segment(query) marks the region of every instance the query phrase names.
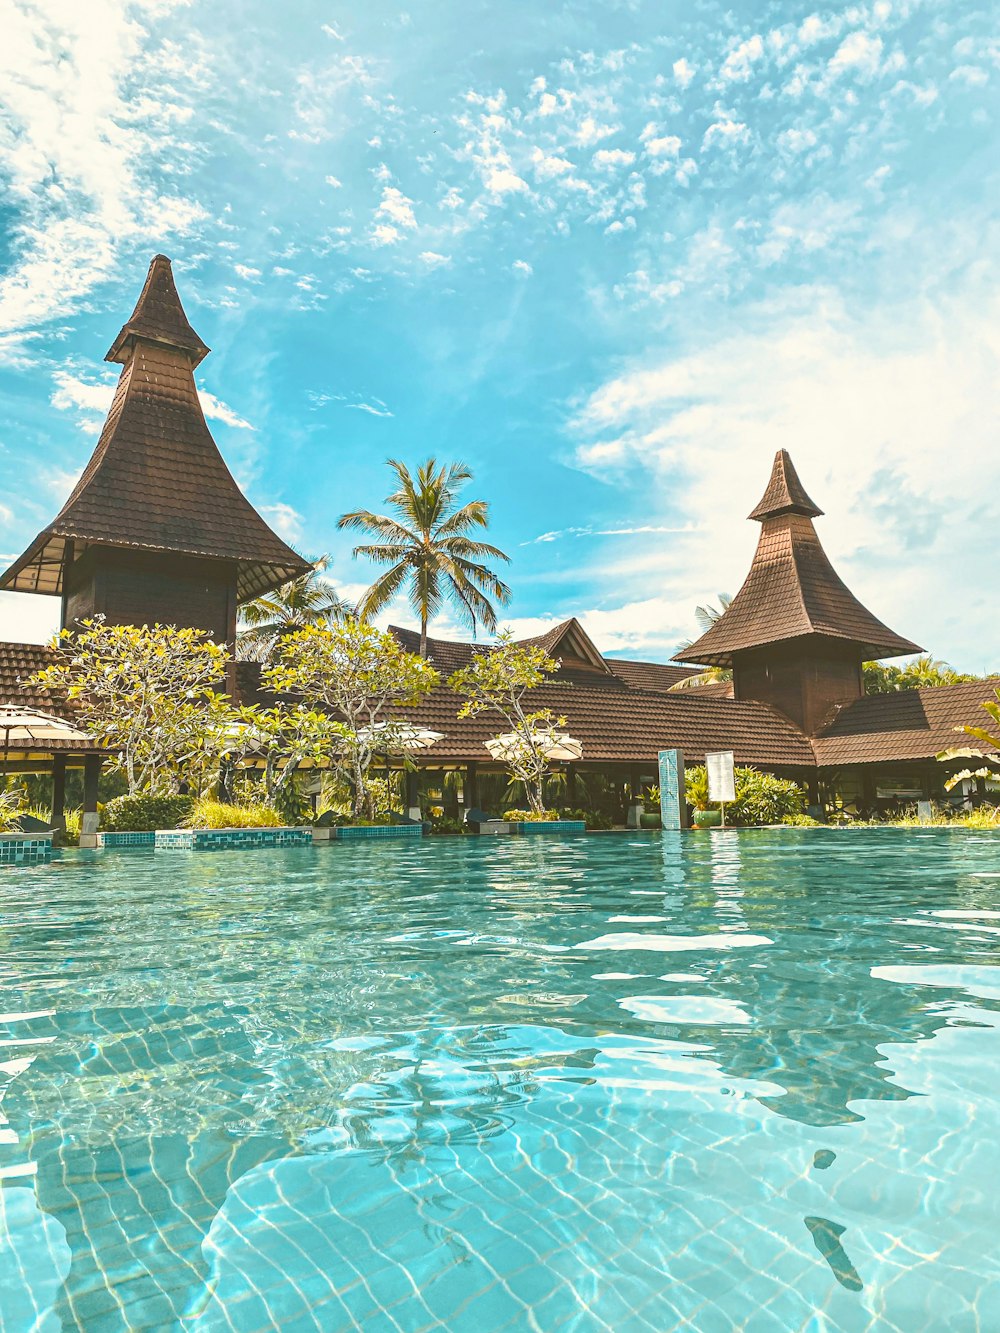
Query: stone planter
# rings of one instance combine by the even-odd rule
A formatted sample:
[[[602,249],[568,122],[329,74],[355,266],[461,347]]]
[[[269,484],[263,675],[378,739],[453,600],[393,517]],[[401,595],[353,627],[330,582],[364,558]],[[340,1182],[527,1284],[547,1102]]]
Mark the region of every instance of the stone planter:
[[[699,828],[708,828],[721,826],[721,811],[717,810],[695,810],[693,817],[693,826]]]
[[[552,821],[525,821],[513,822],[509,825],[514,833],[527,836],[558,834],[581,834],[586,832],[586,825],[584,821],[570,820],[556,820]]]
[[[155,850],[206,851],[215,851],[312,846],[312,828],[284,827],[262,827],[254,828],[160,830],[155,833]]]
[[[480,822],[475,830],[477,836],[497,836],[510,835],[512,831],[512,824],[506,821],[497,819]]]
[[[418,838],[423,837],[423,824],[406,824],[404,825],[364,826],[336,826],[332,828],[333,837],[339,841],[357,840],[362,841],[375,841]]]
[[[13,833],[0,833],[0,868],[33,866],[52,862],[52,833],[33,833],[15,832]]]
[[[640,827],[644,829],[660,829],[662,825],[661,815],[654,813],[643,812],[640,817]]]

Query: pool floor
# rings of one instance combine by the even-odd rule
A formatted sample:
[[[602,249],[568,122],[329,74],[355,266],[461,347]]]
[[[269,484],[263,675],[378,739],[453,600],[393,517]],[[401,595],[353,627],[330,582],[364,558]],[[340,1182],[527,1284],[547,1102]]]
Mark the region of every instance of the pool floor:
[[[0,882],[0,1331],[147,1330],[409,1333],[577,1330],[581,1333],[948,1331],[1000,1330],[1000,836],[961,830],[735,830],[533,840],[451,839],[169,857],[145,850],[65,854],[49,867],[5,872]]]

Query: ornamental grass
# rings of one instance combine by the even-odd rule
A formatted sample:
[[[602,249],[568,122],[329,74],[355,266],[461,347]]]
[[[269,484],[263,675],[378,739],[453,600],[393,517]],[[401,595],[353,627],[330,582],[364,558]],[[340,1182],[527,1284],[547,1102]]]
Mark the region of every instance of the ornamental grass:
[[[202,797],[196,801],[189,815],[182,822],[182,827],[206,829],[273,827],[281,826],[283,822],[278,812],[271,806],[263,802],[251,802],[244,804],[230,804]]]

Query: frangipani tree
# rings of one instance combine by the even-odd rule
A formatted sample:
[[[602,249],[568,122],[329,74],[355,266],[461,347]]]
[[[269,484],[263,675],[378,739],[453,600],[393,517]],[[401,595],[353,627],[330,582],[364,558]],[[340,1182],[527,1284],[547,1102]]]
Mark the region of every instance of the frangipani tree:
[[[989,751],[966,747],[955,748],[942,752],[936,757],[940,760],[947,760],[975,758],[990,761],[976,769],[967,768],[955,774],[946,781],[945,788],[950,791],[961,781],[973,778],[1000,779],[1000,686],[994,691],[997,701],[987,700],[980,705],[993,722],[993,727],[983,727],[968,725],[958,729],[966,734],[992,747]]]
[[[83,622],[77,632],[63,630],[52,643],[56,661],[33,676],[28,683],[75,701],[80,724],[111,752],[110,768],[125,774],[129,796],[147,792],[156,795],[174,793],[182,780],[199,793],[214,783],[234,713],[230,700],[219,688],[225,680],[227,649],[212,641],[207,631],[158,625],[137,627],[106,624],[101,616]]]
[[[279,646],[276,661],[263,671],[264,686],[280,694],[290,694],[303,700],[308,708],[325,712],[330,719],[329,751],[331,767],[351,783],[355,817],[372,811],[367,775],[376,755],[404,751],[412,726],[397,710],[417,704],[439,681],[439,676],[426,659],[405,651],[393,636],[356,617],[347,617],[327,627],[308,627],[284,639]]]
[[[566,717],[556,717],[551,709],[529,710],[525,702],[528,691],[542,685],[547,677],[557,670],[559,664],[537,645],[515,643],[509,631],[504,631],[495,645],[474,654],[469,665],[453,673],[448,682],[450,688],[466,698],[458,717],[468,718],[491,712],[508,724],[505,733],[496,737],[495,757],[501,760],[512,778],[523,783],[530,808],[537,815],[544,813],[544,781],[561,731],[567,724]]]

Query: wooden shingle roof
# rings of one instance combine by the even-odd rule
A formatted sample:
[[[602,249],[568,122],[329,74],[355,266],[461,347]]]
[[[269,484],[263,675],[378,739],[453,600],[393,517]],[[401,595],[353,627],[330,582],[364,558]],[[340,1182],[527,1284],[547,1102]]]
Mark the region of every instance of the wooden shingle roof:
[[[188,323],[175,289],[168,259],[155,257],[136,309],[107,356],[124,364],[110,410],[95,451],[62,510],[0,580],[1,589],[60,595],[69,541],[74,543],[77,557],[90,544],[213,558],[236,563],[239,600],[253,598],[307,571],[310,566],[271,530],[237,486],[208,430],[193,376],[193,367],[208,350]]]
[[[963,734],[961,728],[967,725],[988,726],[989,719],[981,708],[982,702],[995,699],[994,692],[1000,685],[999,678],[923,689],[868,695],[844,707],[813,742],[817,763],[824,767],[909,760],[932,759],[943,750],[967,746],[988,751],[988,746]]]
[[[877,659],[919,652],[919,646],[893,632],[857,600],[833,569],[811,522],[820,512],[806,494],[785,451],[778,452],[765,496],[750,516],[763,524],[756,552],[745,582],[725,612],[703,636],[674,657],[673,661],[730,667],[735,653],[785,641],[817,636],[854,644],[865,659]]]

